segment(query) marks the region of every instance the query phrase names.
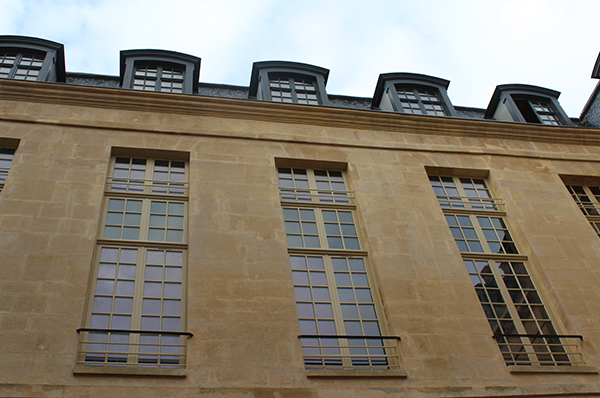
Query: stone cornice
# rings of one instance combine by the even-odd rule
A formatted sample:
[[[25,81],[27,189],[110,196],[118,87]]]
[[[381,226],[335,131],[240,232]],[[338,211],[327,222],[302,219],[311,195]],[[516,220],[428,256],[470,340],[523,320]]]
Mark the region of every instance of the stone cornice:
[[[548,126],[479,120],[400,114],[385,112],[305,105],[274,103],[261,101],[135,91],[131,90],[8,80],[0,79],[0,100],[110,109],[235,119],[341,128],[355,130],[365,130],[408,133],[439,136],[507,139],[565,144],[592,145],[600,145],[600,129],[576,127]],[[35,121],[36,115],[18,115],[24,121]],[[0,119],[5,118],[0,113]]]

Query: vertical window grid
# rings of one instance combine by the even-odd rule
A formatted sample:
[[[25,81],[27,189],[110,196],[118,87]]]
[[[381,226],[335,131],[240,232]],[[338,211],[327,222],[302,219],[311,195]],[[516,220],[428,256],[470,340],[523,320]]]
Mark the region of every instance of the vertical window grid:
[[[114,161],[112,177],[107,180],[108,190],[115,192],[146,193],[169,195],[187,195],[187,185],[185,182],[185,177],[186,169],[185,162],[170,160],[156,160],[147,164],[147,159],[123,157],[116,157]]]
[[[572,197],[598,236],[600,237],[600,186],[572,185],[566,185],[567,188]]]
[[[134,90],[151,91],[156,91],[158,76],[158,68],[149,66],[138,66],[135,70],[134,75],[133,88]]]
[[[302,104],[317,105],[319,104],[315,82],[309,80],[297,77],[285,77],[273,76],[269,78],[269,84],[272,101],[274,102],[297,103]]]
[[[435,90],[421,87],[396,85],[396,91],[404,112],[406,113],[430,115],[446,116],[446,112],[440,99],[438,94]]]
[[[568,353],[574,349],[564,343],[554,327],[527,269],[524,256],[520,256],[502,214],[498,209],[495,201],[487,201],[492,197],[484,180],[449,176],[430,176],[430,181],[455,241],[463,257],[464,263],[500,350],[507,365],[570,366],[584,362],[573,359],[581,353]]]
[[[541,101],[529,100],[530,105],[539,118],[542,124],[551,125],[560,125],[559,120],[555,113],[550,106],[546,103]]]
[[[185,363],[185,338],[190,334],[184,331],[183,303],[185,288],[186,223],[187,199],[182,193],[187,192],[185,162],[135,158],[117,157],[112,161],[111,176],[107,179],[104,216],[95,262],[95,280],[91,290],[90,306],[87,325],[81,337],[82,356],[79,362],[86,366],[124,366],[166,368],[182,368]],[[149,176],[158,177],[159,185],[155,186]],[[171,192],[172,179],[177,187]]]
[[[279,167],[278,172],[279,184],[282,201],[319,202],[324,203],[347,204],[352,204],[352,199],[351,192],[346,190],[346,185],[341,171],[327,170],[316,170],[296,168],[291,168]]]
[[[0,53],[0,78],[9,78],[17,80],[28,80],[33,81],[37,80],[43,66],[44,56],[31,53],[5,52]]]
[[[183,93],[184,75],[184,69],[175,66],[159,65],[136,65],[134,72],[133,84],[132,87],[134,90],[149,91],[156,91],[174,93]]]
[[[398,367],[397,350],[382,334],[378,318],[376,301],[370,285],[365,254],[361,250],[353,212],[354,206],[348,204],[352,194],[347,191],[342,172],[336,171],[293,168],[278,168],[279,180],[292,272],[305,365],[306,369],[389,369]],[[283,203],[293,201],[301,203],[311,202],[312,206],[308,208],[290,206]],[[335,253],[343,250],[343,255]]]
[[[430,181],[439,203],[442,208],[468,209],[477,210],[499,210],[498,205],[498,200],[492,197],[483,179],[475,178],[469,178],[461,177],[459,180],[462,189],[461,193],[453,177],[445,176],[429,176]]]
[[[11,148],[0,148],[0,195],[4,187],[7,176],[15,154],[15,149]]]

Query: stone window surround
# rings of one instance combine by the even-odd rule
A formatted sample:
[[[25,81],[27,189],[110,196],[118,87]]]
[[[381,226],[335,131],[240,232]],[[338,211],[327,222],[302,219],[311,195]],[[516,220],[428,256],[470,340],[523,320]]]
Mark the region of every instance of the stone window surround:
[[[112,197],[147,201],[155,198],[159,201],[172,200],[182,202],[187,208],[187,178],[184,178],[185,189],[180,188],[182,183],[176,183],[174,188],[167,188],[163,181],[164,176],[153,183],[147,179],[149,175],[156,177],[155,161],[163,159],[168,162],[186,163],[184,174],[188,175],[189,154],[184,152],[119,148],[113,147],[105,195],[105,206]],[[148,251],[181,253],[183,257],[183,263],[178,267],[182,270],[181,291],[181,308],[179,316],[185,325],[186,277],[185,279],[187,240],[185,236],[185,227],[187,223],[184,219],[184,237],[181,243],[158,240],[154,242],[148,240],[144,233],[140,234],[140,240],[107,239],[103,237],[104,232],[105,219],[107,211],[103,208],[101,219],[103,228],[99,231],[98,244],[98,258],[102,249],[134,250],[138,252],[138,267],[144,267],[143,255]],[[97,374],[175,376],[186,376],[185,363],[176,368],[168,367],[102,366],[86,366],[85,361],[77,364],[73,370],[73,374]],[[115,169],[115,160],[120,157],[143,158],[147,160],[148,165],[145,169],[146,177],[141,180],[139,176],[115,179],[112,177]],[[123,184],[125,180],[133,180],[132,189],[123,189]],[[193,336],[188,332],[181,332],[181,339]],[[94,297],[94,287],[89,288],[90,299]],[[169,173],[168,181],[171,181],[171,170],[169,165],[169,170],[161,173]],[[90,306],[87,317],[91,316],[92,310]],[[141,283],[144,284],[144,277],[142,272]],[[140,289],[136,288],[136,294],[140,294]],[[99,264],[96,258],[94,268]],[[142,223],[142,226],[148,227],[147,223]],[[184,212],[184,218],[187,218],[187,212]],[[98,277],[94,276],[94,284]],[[89,300],[91,305],[95,300]],[[172,267],[165,263],[165,267]],[[140,279],[139,274],[135,280]]]
[[[446,199],[445,194],[436,194],[439,204],[446,203],[442,208],[445,217],[454,214],[468,216],[484,215],[506,217],[503,208],[503,202],[497,198],[492,200],[501,206],[493,205],[494,209],[484,205],[485,209],[480,206],[481,203],[493,203],[486,200],[482,202],[478,198],[486,198],[491,192],[487,184],[488,171],[483,170],[431,167],[427,166],[426,170],[430,178],[445,176],[452,178],[455,182],[455,186],[459,192],[459,196],[464,197],[467,201],[463,207],[450,203],[454,202]],[[512,373],[598,373],[596,367],[583,365],[567,366],[551,366],[508,364],[507,369]],[[527,257],[517,254],[488,254],[487,244],[481,254],[461,251],[464,263],[482,260],[492,263],[500,261],[511,263],[519,263],[526,267]],[[486,195],[466,195],[460,179],[464,177],[486,181]],[[552,319],[556,318],[552,313],[551,309],[544,305],[542,300],[542,305],[548,313],[550,321],[554,323]],[[477,231],[478,238],[482,241],[487,240],[481,231]],[[506,302],[512,302],[509,295],[505,295]],[[544,293],[534,288],[541,298]],[[514,316],[514,321],[520,322],[519,317]]]
[[[294,210],[306,209],[314,212],[339,210],[348,213],[354,213],[356,208],[350,191],[339,191],[330,194],[324,183],[329,178],[315,178],[314,170],[324,170],[327,174],[334,173],[342,176],[341,184],[345,184],[344,190],[350,189],[345,175],[346,164],[342,162],[317,161],[313,162],[301,159],[291,159],[275,158],[280,182],[281,202],[283,209]],[[314,249],[303,244],[298,247],[288,245],[288,251],[292,261],[307,258],[321,258],[325,265],[325,269],[308,267],[309,272],[329,274],[328,288],[333,292],[338,292],[336,287],[337,281],[332,276],[335,271],[330,269],[332,260],[339,261],[343,258],[363,262],[365,269],[362,275],[372,281],[367,286],[368,290],[372,292],[372,305],[378,315],[375,319],[382,334],[385,327],[382,317],[381,302],[377,292],[377,288],[371,285],[373,278],[366,276],[372,272],[368,263],[367,252],[358,247],[351,249],[347,247],[340,249],[331,249],[327,233],[323,225],[317,225],[320,244]],[[347,368],[348,364],[344,363],[344,369],[338,369],[334,366],[330,370],[328,365],[323,364],[323,369],[310,363],[311,356],[307,354],[305,358],[306,373],[307,377],[407,377],[405,369],[399,368],[399,363],[387,369],[373,369]],[[336,293],[329,293],[337,297],[331,296],[337,333],[343,333],[345,317],[341,312],[340,301]],[[304,169],[308,178],[299,178],[309,184],[300,186],[295,183],[281,185],[281,178],[289,182],[295,180],[294,173],[282,177],[281,170],[286,168],[293,169]],[[304,269],[292,267],[294,273],[302,273]],[[298,299],[297,305],[308,305],[302,300]],[[330,185],[329,189],[337,190],[342,187]],[[299,320],[302,325],[304,317],[298,312]],[[307,189],[311,190],[311,198],[306,197]],[[323,218],[317,217],[316,222],[323,224]],[[316,183],[318,179],[322,182],[321,187]],[[299,283],[294,277],[294,287]],[[348,192],[348,196],[341,192]],[[350,360],[346,358],[342,361]]]

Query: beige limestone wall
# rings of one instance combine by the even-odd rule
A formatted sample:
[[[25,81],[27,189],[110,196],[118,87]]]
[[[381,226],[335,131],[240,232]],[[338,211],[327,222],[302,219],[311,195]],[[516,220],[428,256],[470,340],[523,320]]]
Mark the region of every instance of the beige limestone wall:
[[[29,397],[166,397],[426,397],[449,396],[600,396],[600,377],[596,374],[510,373],[505,366],[442,213],[429,184],[425,167],[452,167],[487,171],[490,188],[505,201],[508,224],[561,333],[584,335],[583,349],[590,366],[600,367],[600,299],[600,241],[572,200],[558,175],[600,176],[599,146],[538,139],[510,139],[511,124],[480,122],[480,136],[463,133],[455,122],[425,117],[401,129],[357,129],[276,121],[222,117],[121,109],[117,105],[95,106],[55,104],[13,99],[0,101],[0,137],[21,140],[0,200],[0,396]],[[190,171],[187,324],[194,337],[189,340],[187,378],[73,374],[77,344],[77,328],[82,326],[104,185],[112,146],[190,152]],[[346,162],[348,183],[356,194],[358,227],[368,252],[374,286],[380,293],[387,334],[401,336],[402,362],[407,378],[308,378],[303,368],[282,212],[278,194],[275,157]],[[420,123],[437,123],[438,133],[421,130]],[[310,107],[291,107],[289,113],[310,113]],[[348,111],[349,125],[354,114]]]

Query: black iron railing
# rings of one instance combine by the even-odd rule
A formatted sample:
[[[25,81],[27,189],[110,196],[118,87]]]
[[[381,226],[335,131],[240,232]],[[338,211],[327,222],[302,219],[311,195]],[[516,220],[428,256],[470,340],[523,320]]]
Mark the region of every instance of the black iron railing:
[[[80,337],[78,364],[88,366],[111,367],[140,367],[163,368],[185,368],[186,350],[187,339],[193,337],[193,333],[187,332],[109,329],[91,328],[81,328],[76,330]]]
[[[587,366],[581,350],[580,343],[584,338],[580,335],[536,334],[494,334],[493,337],[496,341],[502,353],[507,365],[542,366]]]
[[[351,335],[299,335],[302,345],[305,367],[307,369],[400,369],[399,349],[398,344],[402,339],[397,336],[373,336],[365,335],[361,336]]]

